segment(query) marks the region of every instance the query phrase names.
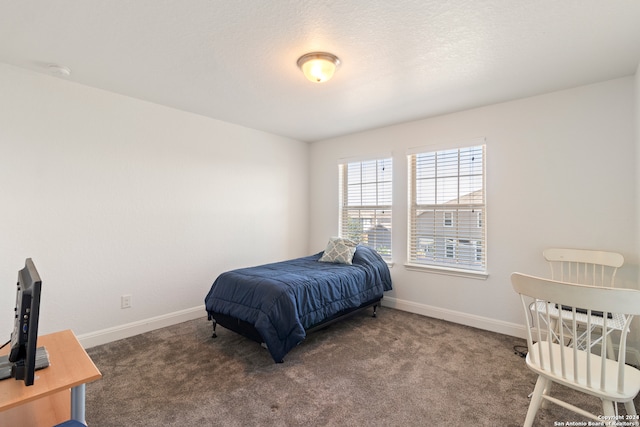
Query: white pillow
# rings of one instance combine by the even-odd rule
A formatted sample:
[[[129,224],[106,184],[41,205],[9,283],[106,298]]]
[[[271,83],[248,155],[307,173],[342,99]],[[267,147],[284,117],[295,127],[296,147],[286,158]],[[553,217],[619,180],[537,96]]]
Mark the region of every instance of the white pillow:
[[[357,243],[351,240],[338,237],[331,237],[322,257],[318,260],[322,262],[341,263],[351,265],[354,254],[355,254]]]

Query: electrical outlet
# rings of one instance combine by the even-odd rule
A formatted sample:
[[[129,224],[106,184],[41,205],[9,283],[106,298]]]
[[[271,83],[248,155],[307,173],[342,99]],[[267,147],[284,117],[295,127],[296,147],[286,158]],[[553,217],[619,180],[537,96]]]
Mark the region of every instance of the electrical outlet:
[[[132,296],[130,295],[122,295],[121,298],[121,308],[123,309],[127,308],[131,308],[132,304]]]

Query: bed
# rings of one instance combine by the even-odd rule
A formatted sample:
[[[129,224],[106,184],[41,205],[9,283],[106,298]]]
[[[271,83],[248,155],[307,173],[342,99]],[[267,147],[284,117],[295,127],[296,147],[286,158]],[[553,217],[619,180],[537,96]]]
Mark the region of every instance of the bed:
[[[383,297],[383,292],[393,289],[387,264],[375,250],[365,246],[352,244],[351,257],[330,257],[332,240],[324,251],[310,256],[222,273],[214,282],[205,299],[205,304],[209,320],[213,321],[213,336],[216,336],[215,329],[218,324],[265,345],[275,363],[281,363],[288,352],[303,341],[307,334],[366,307],[376,308]]]

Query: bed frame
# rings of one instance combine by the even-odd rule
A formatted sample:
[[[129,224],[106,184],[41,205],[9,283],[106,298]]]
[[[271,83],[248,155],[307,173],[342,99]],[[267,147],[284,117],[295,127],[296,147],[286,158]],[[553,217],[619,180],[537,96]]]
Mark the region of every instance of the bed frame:
[[[217,338],[216,329],[218,324],[258,343],[262,345],[264,341],[259,333],[252,324],[229,315],[213,312],[208,313],[208,319],[212,321],[213,331],[212,338]],[[377,299],[364,303],[358,307],[346,309],[304,330],[309,334],[327,327],[333,323],[343,320],[353,315],[358,312],[373,306],[373,312],[372,317],[377,317],[377,307],[381,304],[382,296]]]

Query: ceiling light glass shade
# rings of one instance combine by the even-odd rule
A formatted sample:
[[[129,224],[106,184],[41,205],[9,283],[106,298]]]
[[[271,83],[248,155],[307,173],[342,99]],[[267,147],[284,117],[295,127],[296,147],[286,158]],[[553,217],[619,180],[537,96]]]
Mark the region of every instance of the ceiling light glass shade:
[[[66,77],[70,76],[71,72],[71,71],[68,67],[59,65],[57,64],[50,64],[46,66],[48,70],[51,74],[58,76]]]
[[[340,60],[333,54],[321,52],[312,52],[304,55],[298,59],[297,64],[307,78],[309,80],[316,83],[321,83],[330,79],[333,75],[336,69],[340,64]]]

